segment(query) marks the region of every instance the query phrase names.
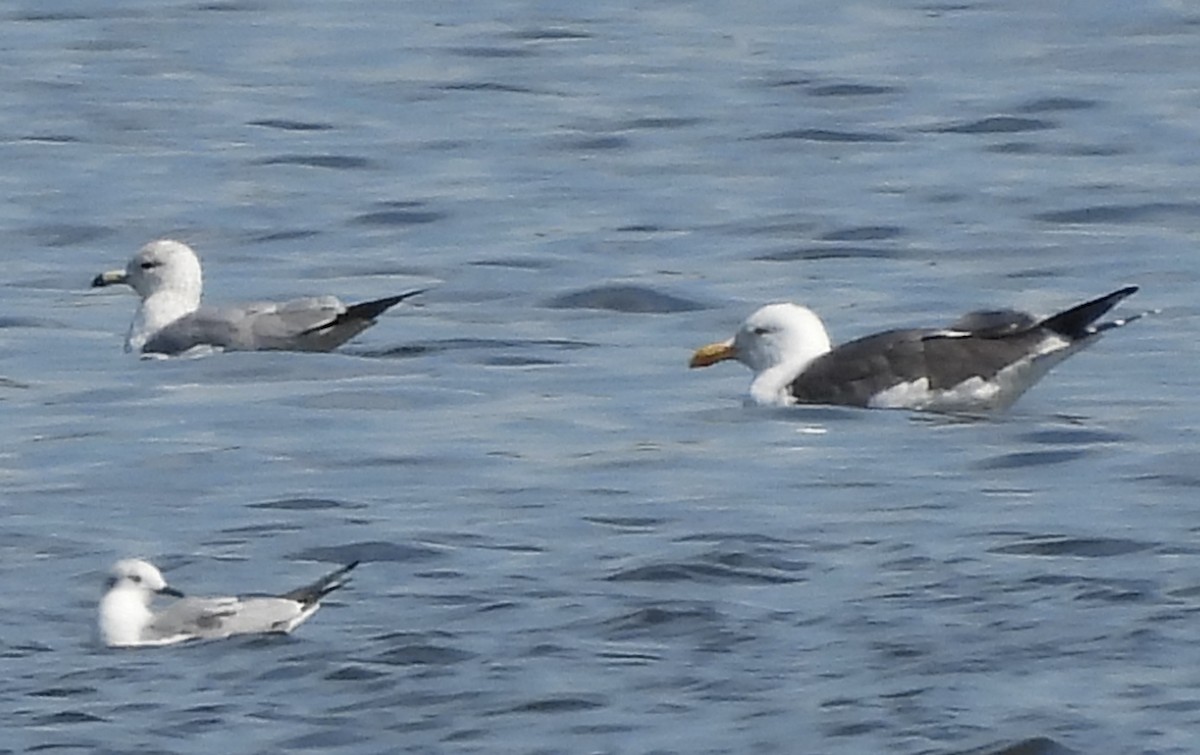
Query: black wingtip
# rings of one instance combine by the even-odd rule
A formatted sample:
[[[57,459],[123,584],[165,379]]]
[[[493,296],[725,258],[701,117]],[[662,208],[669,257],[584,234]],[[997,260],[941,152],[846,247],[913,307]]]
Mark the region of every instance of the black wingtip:
[[[345,313],[339,316],[338,320],[373,320],[388,309],[409,298],[425,292],[429,289],[415,289],[393,296],[360,303],[348,307]]]
[[[329,589],[335,589],[343,585],[345,576],[360,564],[360,560],[355,560],[332,572],[320,581],[333,586]]]
[[[318,602],[330,593],[344,586],[348,582],[345,578],[348,573],[360,564],[360,560],[356,560],[337,569],[311,584],[286,593],[279,597],[297,601],[308,606]]]
[[[1139,290],[1138,286],[1127,286],[1106,295],[1078,305],[1048,318],[1040,323],[1041,326],[1070,339],[1079,339],[1093,334],[1098,331],[1092,324],[1121,301]]]

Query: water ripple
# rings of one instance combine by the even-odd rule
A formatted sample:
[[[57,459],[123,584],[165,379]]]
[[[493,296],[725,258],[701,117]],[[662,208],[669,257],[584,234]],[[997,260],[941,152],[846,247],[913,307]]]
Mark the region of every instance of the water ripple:
[[[1062,224],[1100,224],[1107,223],[1118,224],[1160,221],[1175,217],[1194,218],[1200,216],[1200,204],[1175,202],[1150,202],[1152,203],[1098,205],[1066,210],[1044,212],[1034,215],[1034,219],[1042,222]]]
[[[612,284],[594,287],[558,295],[547,301],[544,306],[555,309],[593,309],[608,310],[627,313],[644,313],[659,314],[698,311],[707,307],[699,302],[640,286]]]
[[[401,544],[384,541],[365,541],[336,546],[325,546],[309,548],[294,554],[293,558],[300,560],[310,560],[344,564],[355,561],[368,562],[399,562],[424,561],[440,556],[441,552],[437,549],[423,546]]]
[[[769,133],[755,137],[764,140],[778,140],[849,144],[876,143],[888,143],[902,141],[899,136],[882,132],[849,131],[843,130],[812,128],[801,128]]]
[[[1124,555],[1154,548],[1156,544],[1118,538],[1041,537],[989,549],[991,552],[1012,555],[1026,555],[1052,557],[1104,558]]]
[[[948,125],[933,129],[938,133],[963,134],[1004,134],[1048,130],[1058,128],[1056,123],[1040,119],[1012,116],[994,116],[972,121]]]
[[[286,154],[257,160],[253,164],[266,166],[289,165],[338,170],[360,170],[378,167],[373,160],[358,156],[348,155],[326,154],[305,155],[299,154]]]

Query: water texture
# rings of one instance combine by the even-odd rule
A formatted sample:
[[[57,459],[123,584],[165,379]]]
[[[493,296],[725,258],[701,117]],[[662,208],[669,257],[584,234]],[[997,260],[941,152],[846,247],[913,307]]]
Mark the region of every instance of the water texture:
[[[1186,3],[1064,2],[451,3],[115,1],[11,4],[1,11],[6,98],[0,123],[4,275],[0,275],[0,570],[6,587],[0,617],[2,752],[177,753],[879,753],[1009,755],[1195,752],[1200,709],[1196,288],[1200,278],[1200,13]],[[979,306],[1051,311],[1132,283],[1143,287],[1124,310],[1162,309],[1064,364],[1005,416],[989,420],[815,407],[783,411],[742,407],[749,374],[735,364],[688,372],[690,349],[727,336],[761,302],[792,298],[819,311],[837,341],[894,325],[942,325]],[[353,302],[432,285],[335,354],[230,354],[197,360],[139,361],[120,349],[135,303],[128,291],[87,291],[89,280],[162,235],[186,240],[201,253],[213,303],[331,293]],[[283,591],[356,558],[355,580],[295,634],[122,653],[99,646],[92,625],[107,566],[122,556],[150,557],[185,592]]]

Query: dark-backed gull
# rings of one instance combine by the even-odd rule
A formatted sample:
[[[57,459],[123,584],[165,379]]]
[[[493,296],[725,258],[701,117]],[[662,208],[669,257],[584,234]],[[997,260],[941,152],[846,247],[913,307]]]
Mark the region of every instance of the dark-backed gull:
[[[833,347],[821,321],[810,309],[787,302],[763,306],[745,321],[732,339],[699,348],[692,356],[690,367],[705,367],[730,358],[741,362],[754,371],[749,400],[759,405],[823,404],[957,412],[1003,411],[1058,363],[1094,342],[1105,331],[1137,319],[1142,315],[1100,323],[1095,322],[1123,299],[1138,291],[1131,285],[1043,319],[1012,310],[970,312],[945,329],[891,329]]]

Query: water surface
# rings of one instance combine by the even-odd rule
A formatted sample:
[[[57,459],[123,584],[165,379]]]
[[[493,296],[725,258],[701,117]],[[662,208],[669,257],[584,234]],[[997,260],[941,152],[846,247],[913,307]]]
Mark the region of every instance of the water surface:
[[[1020,753],[1191,753],[1200,717],[1200,563],[1194,367],[1200,197],[1196,149],[1200,17],[1181,3],[640,3],[119,2],[15,5],[3,12],[8,105],[0,113],[6,252],[0,304],[0,492],[6,512],[1,703],[9,751],[169,752]],[[1064,364],[1005,416],[990,421],[815,407],[784,411],[743,408],[748,374],[735,364],[689,373],[690,349],[723,337],[763,301],[794,298],[823,314],[836,341],[894,325],[945,324],[978,305],[1051,311],[1132,283],[1143,287],[1126,309],[1163,309]],[[435,285],[335,354],[233,354],[198,360],[138,361],[120,351],[133,296],[84,287],[147,240],[169,234],[199,249],[211,301],[332,293],[354,301]],[[199,593],[289,590],[347,559],[363,559],[353,583],[292,637],[239,640],[143,652],[106,651],[91,632],[106,567],[131,554],[155,559],[177,587]]]

